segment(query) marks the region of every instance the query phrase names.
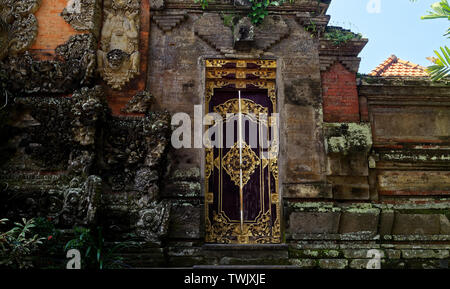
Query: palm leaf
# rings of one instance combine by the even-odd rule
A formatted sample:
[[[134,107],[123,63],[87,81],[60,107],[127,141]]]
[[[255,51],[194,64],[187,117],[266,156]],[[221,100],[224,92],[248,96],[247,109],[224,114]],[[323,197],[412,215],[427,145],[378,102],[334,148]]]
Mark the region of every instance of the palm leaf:
[[[440,48],[440,52],[435,50],[436,51],[434,51],[437,57],[436,62],[435,60],[435,65],[428,67],[428,71],[433,81],[441,80],[442,79],[449,76],[450,74],[450,49],[446,46]]]

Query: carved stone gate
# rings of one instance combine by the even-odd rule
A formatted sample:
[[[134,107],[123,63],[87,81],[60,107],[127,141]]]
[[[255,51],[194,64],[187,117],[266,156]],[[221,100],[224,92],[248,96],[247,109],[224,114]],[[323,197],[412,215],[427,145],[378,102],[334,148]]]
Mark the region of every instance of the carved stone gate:
[[[278,176],[278,139],[276,131],[278,127],[273,114],[277,112],[277,102],[275,85],[276,71],[276,60],[234,60],[214,59],[206,61],[206,82],[205,113],[218,113],[224,120],[220,125],[221,132],[219,141],[224,147],[205,148],[205,193],[206,243],[235,243],[242,244],[281,243],[280,224],[281,215]],[[241,115],[240,117],[227,119],[227,114]],[[254,139],[249,129],[254,128]]]

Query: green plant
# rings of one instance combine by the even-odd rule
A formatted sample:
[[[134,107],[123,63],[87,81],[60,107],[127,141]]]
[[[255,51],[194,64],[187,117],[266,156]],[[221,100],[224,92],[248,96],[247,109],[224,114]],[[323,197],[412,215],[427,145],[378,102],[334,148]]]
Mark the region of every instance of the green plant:
[[[208,0],[194,0],[194,3],[201,3],[202,7],[202,9],[206,9],[208,6]]]
[[[236,16],[235,14],[227,14],[221,13],[221,14],[223,21],[224,25],[228,27],[233,28],[234,26],[234,20]]]
[[[428,70],[432,79],[436,81],[441,79],[450,75],[450,51],[447,46],[440,48],[441,53],[436,50],[434,51],[438,59],[434,59],[434,65],[428,67]],[[434,3],[431,7],[433,11],[429,11],[429,14],[422,17],[423,20],[432,19],[437,19],[442,18],[450,20],[450,8],[449,4],[447,0],[442,0],[439,2]],[[444,35],[450,38],[450,28],[449,27]]]
[[[249,0],[251,5],[251,10],[249,14],[248,15],[252,23],[256,25],[260,24],[268,14],[268,8],[272,6],[279,6],[283,3],[287,1],[291,2],[292,3],[296,1],[294,0],[280,0],[276,1],[266,0]],[[202,7],[202,9],[206,9],[208,7],[209,1],[210,0],[194,0],[195,3],[200,3]]]
[[[75,238],[67,242],[64,248],[66,251],[70,249],[78,249],[81,254],[81,258],[82,268],[89,269],[103,269],[110,268],[108,269],[122,268],[126,266],[122,258],[116,255],[116,251],[120,248],[122,248],[130,246],[122,242],[112,246],[106,246],[101,227],[98,227],[94,229],[79,227],[75,227],[74,230]]]
[[[437,81],[447,77],[450,75],[450,49],[446,46],[444,47],[440,47],[440,52],[437,50],[433,51],[438,58],[430,58],[434,64],[428,67],[428,71],[433,81]],[[436,2],[431,5],[431,11],[428,11],[428,15],[420,17],[424,20],[437,19],[446,19],[450,20],[450,6],[447,0],[441,0],[440,2]],[[450,37],[450,28],[448,28],[444,36]],[[418,0],[411,0],[411,2],[415,2]]]
[[[313,37],[318,34],[317,26],[314,21],[310,20],[310,24],[306,26],[305,26],[304,30],[310,33],[311,33],[311,37]]]
[[[361,39],[363,35],[359,34],[356,34],[350,31],[345,30],[335,27],[328,27],[325,33],[324,32],[324,37],[325,39],[333,41],[334,45],[338,46],[347,42],[353,39]]]
[[[434,51],[437,57],[433,59],[433,61],[434,65],[428,66],[428,70],[432,79],[436,81],[443,79],[444,77],[448,77],[450,74],[450,49],[446,46],[440,48],[441,52],[441,53],[435,50],[436,51]]]
[[[268,14],[268,8],[271,6],[279,6],[288,0],[271,1],[269,0],[249,0],[251,4],[251,11],[248,15],[252,23],[256,25],[260,24]],[[295,0],[289,0],[292,4]]]
[[[39,217],[35,219],[35,226],[32,228],[32,232],[46,239],[41,248],[42,253],[48,255],[59,255],[63,250],[63,245],[60,241],[62,235],[61,231],[57,229],[53,223],[50,218]]]
[[[8,231],[0,233],[0,265],[1,265],[13,268],[25,269],[33,266],[32,262],[29,257],[32,253],[36,251],[43,242],[42,241],[46,239],[36,234],[32,235],[32,230],[35,226],[35,219],[26,220],[24,217],[21,223],[16,222],[14,227]],[[0,219],[0,226],[5,224],[10,220],[6,219]]]

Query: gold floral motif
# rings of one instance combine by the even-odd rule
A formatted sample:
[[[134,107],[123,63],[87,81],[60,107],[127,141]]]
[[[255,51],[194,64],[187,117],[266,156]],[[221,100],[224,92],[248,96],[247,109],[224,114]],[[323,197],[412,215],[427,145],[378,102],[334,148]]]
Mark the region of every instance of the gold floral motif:
[[[272,228],[272,237],[277,240],[281,240],[281,232],[280,223],[279,214],[277,218],[278,219],[276,219]],[[279,209],[279,203],[277,203],[277,214],[281,213]]]
[[[234,227],[233,223],[228,223],[226,219],[224,218],[222,214],[218,214],[215,212],[213,212],[213,224],[210,223],[209,218],[207,218],[206,225],[206,242],[215,243],[230,243],[231,241],[228,237],[233,235]]]
[[[279,195],[275,193],[276,194],[271,194],[271,203],[273,204],[277,204],[279,201]]]
[[[232,243],[247,244],[281,243],[280,222],[280,204],[277,184],[269,193],[270,203],[276,206],[275,211],[268,208],[261,210],[258,217],[253,221],[244,221],[242,228],[240,223],[229,219],[224,212],[212,207],[213,201],[216,196],[214,192],[205,194],[206,226],[206,242],[228,244]],[[244,60],[208,59],[206,63],[206,88],[205,95],[206,113],[210,112],[209,104],[216,88],[232,87],[236,89],[258,88],[267,90],[269,98],[273,105],[273,111],[276,112],[276,60]],[[269,176],[273,175],[278,184],[278,145],[276,141],[274,147],[269,150],[270,154],[269,158],[260,158],[244,141],[242,150],[243,164],[242,168],[243,184],[245,186],[254,174],[256,169],[269,167]],[[211,176],[211,172],[215,167],[229,175],[236,186],[240,187],[240,173],[239,146],[236,142],[233,147],[224,155],[207,157],[207,161],[212,165],[206,165],[206,184]],[[241,111],[245,114],[251,116],[252,114],[258,117],[261,113],[268,114],[269,109],[244,98],[241,103]],[[232,99],[213,108],[213,111],[226,117],[226,113],[239,113],[239,99]],[[266,174],[264,182],[271,179]],[[212,209],[213,216],[209,216]],[[207,187],[207,192],[212,189]]]
[[[254,116],[258,119],[260,114],[268,115],[268,109],[248,99],[241,99],[241,114],[250,114]],[[234,114],[239,113],[239,99],[235,98],[236,99],[231,99],[224,103],[220,105],[214,107],[214,111],[220,114],[224,119],[228,114],[232,113]]]
[[[214,167],[213,160],[213,149],[207,148],[205,148],[206,155],[205,158],[205,177],[208,178],[210,177],[213,170],[213,165]]]
[[[241,229],[239,223],[231,223],[220,213],[213,212],[213,223],[212,225],[208,217],[206,221],[206,242],[211,243],[218,243],[229,244],[233,243],[242,244],[256,244],[279,243],[281,242],[280,224],[278,217],[272,226],[271,224],[271,215],[269,210],[265,213],[258,217],[254,223],[245,223],[243,232]]]
[[[251,64],[259,66],[259,68],[276,68],[276,60],[237,60],[215,59],[207,59],[205,63],[208,68],[212,67],[216,68],[220,68],[227,64],[233,63],[238,67],[249,67],[249,64]]]
[[[206,60],[206,67],[221,67],[226,64],[228,63],[228,61],[223,59],[210,59]]]
[[[245,186],[258,166],[260,162],[259,158],[256,154],[244,140],[242,143],[242,167],[240,164],[240,151],[238,141],[234,145],[223,158],[222,166],[236,186],[240,187],[240,172],[242,168],[242,185]]]
[[[214,201],[214,197],[213,193],[210,192],[206,194],[206,202],[209,203],[213,203]]]
[[[244,79],[246,78],[246,74],[245,71],[236,71],[236,72],[235,74],[237,79]]]
[[[220,169],[220,157],[217,157],[214,161],[214,166],[218,169]]]
[[[209,70],[205,73],[207,73],[207,78],[217,79],[221,79],[221,78],[225,77],[230,74],[230,72],[226,70]]]
[[[278,159],[274,158],[272,159],[270,159],[270,164],[271,172],[277,182],[278,180]]]
[[[214,88],[221,88],[225,87],[229,85],[233,85],[237,89],[244,89],[251,85],[255,86],[259,88],[268,90],[268,95],[274,106],[276,102],[276,91],[275,82],[267,80],[263,81],[261,80],[239,79],[232,79],[222,80],[224,79],[218,80],[208,79],[206,83],[205,100],[208,104],[209,103],[214,92]]]
[[[262,158],[261,160],[262,164],[262,169],[264,169],[268,166],[269,162],[270,161],[266,158]]]
[[[247,67],[247,62],[244,60],[240,60],[236,61],[236,67],[240,67],[241,68]]]
[[[206,70],[206,79],[221,79],[227,77],[233,80],[233,74],[235,79],[246,79],[248,75],[262,79],[269,79],[274,80],[276,77],[276,71],[271,69],[257,69],[235,68],[210,68]]]
[[[258,60],[254,62],[262,68],[276,68],[276,61],[274,60]]]
[[[263,214],[256,224],[253,224],[249,226],[248,230],[248,234],[253,237],[267,237],[272,235],[271,222],[271,216],[270,211],[267,211],[267,212]]]
[[[264,79],[275,79],[276,77],[276,72],[273,70],[269,70],[261,69],[259,70],[250,72],[250,74],[261,78]]]
[[[222,88],[228,85],[230,85],[230,82],[228,81],[219,80],[215,80],[213,81],[207,81],[206,85],[205,94],[205,102],[208,103],[210,102],[212,97],[214,93],[214,89],[217,88]]]
[[[274,139],[270,147],[269,156],[269,164],[270,170],[276,181],[278,181],[278,150],[279,152],[278,140],[276,139]]]

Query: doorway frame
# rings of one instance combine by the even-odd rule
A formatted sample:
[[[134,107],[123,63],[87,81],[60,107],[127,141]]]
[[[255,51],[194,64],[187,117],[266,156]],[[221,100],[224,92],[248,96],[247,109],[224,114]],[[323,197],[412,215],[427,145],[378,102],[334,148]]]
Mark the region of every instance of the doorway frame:
[[[279,113],[279,106],[276,87],[277,71],[277,60],[271,59],[264,60],[260,59],[223,59],[209,58],[204,61],[205,87],[203,102],[203,107],[205,115],[209,110],[209,104],[214,94],[214,89],[219,88],[250,89],[254,88],[267,90],[268,96],[273,106],[273,113]],[[214,163],[212,149],[204,148],[203,157],[203,164],[202,175],[204,176],[203,187],[205,205],[204,214],[205,242],[209,243],[224,244],[277,244],[282,243],[282,231],[281,224],[283,223],[281,203],[281,187],[279,174],[280,158],[281,152],[279,148],[278,153],[278,157],[275,161],[276,171],[272,173],[276,183],[276,193],[271,194],[271,204],[276,205],[276,219],[272,227],[272,236],[264,237],[257,239],[251,239],[247,236],[240,236],[235,240],[223,238],[214,235],[209,218],[208,204],[212,203],[213,199],[213,194],[207,190],[208,184],[209,176],[214,168]],[[278,145],[280,146],[281,139],[278,139]]]

